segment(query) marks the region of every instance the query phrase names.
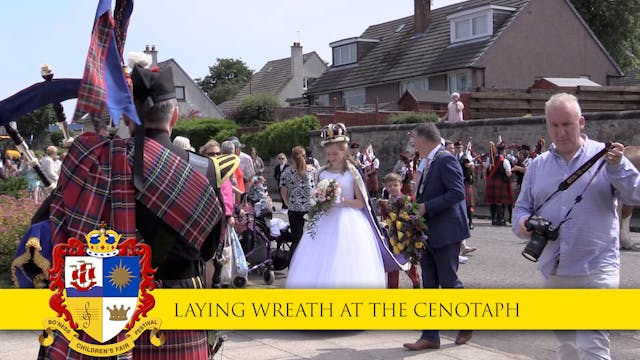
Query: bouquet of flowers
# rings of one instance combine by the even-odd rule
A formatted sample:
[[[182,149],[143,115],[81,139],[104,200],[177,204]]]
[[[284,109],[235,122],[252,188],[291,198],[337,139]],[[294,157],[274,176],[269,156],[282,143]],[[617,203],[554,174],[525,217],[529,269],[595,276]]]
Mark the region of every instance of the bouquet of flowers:
[[[324,179],[319,181],[315,189],[311,195],[311,207],[307,214],[303,217],[309,222],[309,231],[312,237],[315,238],[317,221],[334,203],[338,203],[339,201],[342,190],[339,183],[331,179]]]
[[[396,201],[389,202],[388,207],[388,218],[384,221],[388,227],[389,241],[394,254],[401,254],[410,261],[415,263],[419,260],[423,249],[426,247],[426,237],[425,233],[427,228],[423,218],[419,213],[417,203],[411,200],[408,195],[404,195]]]

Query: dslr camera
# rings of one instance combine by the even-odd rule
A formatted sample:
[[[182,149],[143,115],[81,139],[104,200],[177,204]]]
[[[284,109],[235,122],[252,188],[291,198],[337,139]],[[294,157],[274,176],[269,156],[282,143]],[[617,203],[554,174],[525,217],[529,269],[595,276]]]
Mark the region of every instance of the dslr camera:
[[[557,228],[549,221],[537,215],[532,215],[525,224],[526,229],[532,232],[531,238],[522,252],[522,255],[527,259],[533,262],[537,262],[544,248],[549,240],[553,241],[557,239],[559,234],[559,228]]]
[[[308,165],[314,165],[314,160],[312,156],[307,156],[305,160],[305,163]]]

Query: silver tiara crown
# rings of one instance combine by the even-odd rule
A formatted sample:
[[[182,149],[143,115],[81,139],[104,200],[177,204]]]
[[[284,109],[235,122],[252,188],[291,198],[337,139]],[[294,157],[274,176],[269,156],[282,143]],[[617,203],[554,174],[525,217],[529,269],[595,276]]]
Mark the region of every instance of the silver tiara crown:
[[[338,123],[334,124],[329,124],[322,129],[320,135],[321,139],[321,144],[324,145],[328,143],[337,142],[347,142],[350,140],[347,134],[347,129],[343,123]]]

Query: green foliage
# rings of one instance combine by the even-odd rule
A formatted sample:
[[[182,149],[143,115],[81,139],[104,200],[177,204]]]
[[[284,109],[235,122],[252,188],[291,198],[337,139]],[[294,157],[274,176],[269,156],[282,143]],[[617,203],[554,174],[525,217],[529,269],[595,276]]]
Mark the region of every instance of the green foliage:
[[[571,0],[571,2],[594,33],[613,58],[616,60],[623,70],[628,70],[640,66],[640,0],[614,1]]]
[[[263,159],[267,159],[281,152],[289,153],[293,147],[299,145],[305,147],[309,146],[309,131],[313,130],[320,129],[320,123],[316,117],[312,115],[307,115],[290,119],[268,125],[264,130],[250,134],[246,134],[241,137],[241,142],[250,146],[254,146]]]
[[[263,122],[270,122],[274,120],[275,116],[275,110],[279,105],[279,101],[276,95],[268,93],[261,93],[259,94],[251,95],[244,98],[239,105],[237,114],[235,118],[238,124],[245,125],[254,125]]]
[[[388,118],[387,123],[390,124],[403,124],[416,123],[433,122],[437,122],[439,118],[438,118],[437,114],[430,112],[425,113],[421,112],[410,112],[406,113],[400,113],[392,115]]]
[[[226,140],[230,137],[233,136],[237,136],[235,127],[234,129],[225,129],[220,131],[214,138],[218,143],[221,143]]]
[[[20,176],[11,176],[7,178],[0,180],[0,195],[9,195],[15,197],[19,197],[23,194],[20,192],[27,189],[27,180]]]
[[[209,74],[202,79],[195,79],[195,81],[208,96],[217,104],[219,104],[232,98],[246,85],[251,78],[252,72],[242,60],[226,58],[221,59],[217,57],[215,65],[209,67]]]
[[[61,130],[57,130],[55,131],[50,133],[50,138],[51,144],[55,146],[60,147],[62,146],[62,142],[64,138],[63,134]],[[79,133],[71,129],[68,129],[69,135],[70,137],[74,137],[78,135]]]
[[[25,115],[18,119],[17,124],[17,128],[24,139],[30,139],[33,135],[34,143],[41,143],[48,134],[48,126],[56,122],[54,110],[52,105],[47,105]]]
[[[58,130],[57,131],[51,132],[50,135],[51,143],[56,146],[58,147],[62,145],[62,141],[64,138],[62,131]]]
[[[189,138],[192,146],[197,150],[208,141],[213,138],[218,138],[218,134],[222,131],[231,131],[235,133],[237,126],[232,120],[222,119],[198,118],[192,119],[184,119],[179,121],[173,129],[172,136],[183,136]]]
[[[19,241],[25,233],[30,224],[30,220],[37,210],[37,205],[32,201],[28,199],[17,198],[9,195],[0,195],[0,208],[3,210],[0,213],[0,287],[5,288],[11,286],[11,264],[16,253],[17,245]]]

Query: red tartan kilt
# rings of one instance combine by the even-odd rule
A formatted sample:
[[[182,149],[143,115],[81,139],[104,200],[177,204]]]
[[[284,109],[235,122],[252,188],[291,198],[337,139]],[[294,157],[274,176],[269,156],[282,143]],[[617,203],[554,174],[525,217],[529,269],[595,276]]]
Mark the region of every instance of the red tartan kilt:
[[[135,346],[133,350],[133,359],[137,360],[166,359],[179,359],[208,360],[208,355],[207,332],[204,330],[160,330],[166,337],[165,343],[161,346],[157,347],[151,344],[149,338],[151,331],[145,331],[135,342]],[[54,331],[54,343],[48,347],[41,346],[38,356],[38,360],[94,360],[96,356],[84,355],[74,351],[69,348],[69,341],[57,331]],[[92,343],[97,343],[91,337],[82,331],[79,331],[79,339],[85,342]],[[113,340],[107,343],[114,343],[117,341],[123,341],[125,332],[123,331]],[[115,357],[105,358],[106,359],[114,359]]]
[[[475,193],[472,185],[468,183],[465,182],[465,198],[467,206],[475,207]]]
[[[489,204],[513,204],[513,196],[511,186],[511,182],[506,182],[496,177],[486,177],[485,202]]]
[[[157,347],[151,344],[149,339],[151,331],[145,331],[135,342],[135,346],[133,350],[133,359],[137,360],[170,359],[208,360],[208,355],[207,332],[204,330],[161,330],[166,337],[165,343],[161,346]]]

